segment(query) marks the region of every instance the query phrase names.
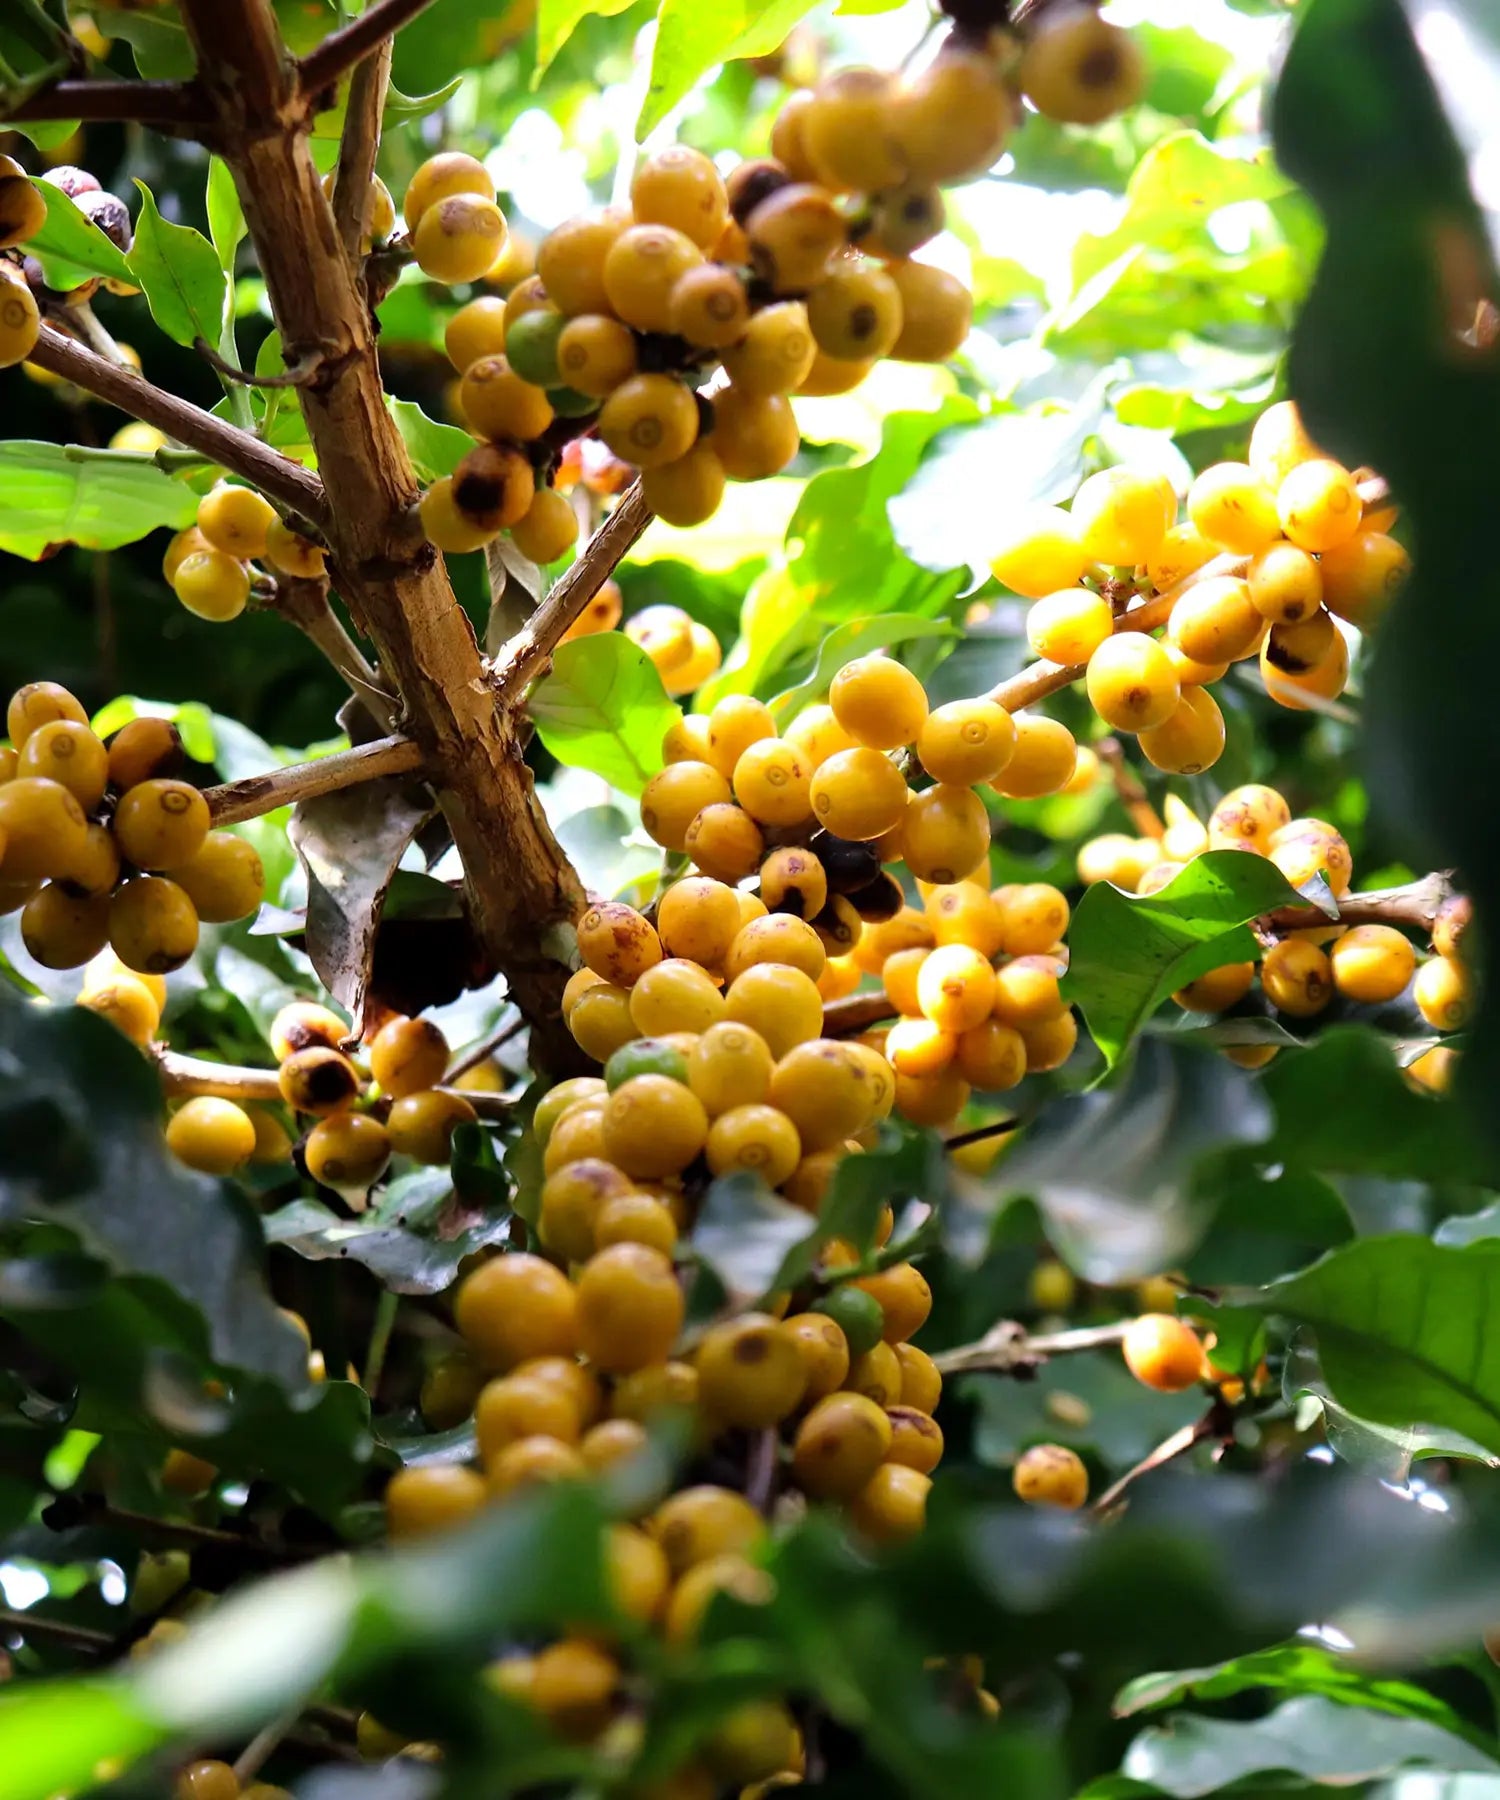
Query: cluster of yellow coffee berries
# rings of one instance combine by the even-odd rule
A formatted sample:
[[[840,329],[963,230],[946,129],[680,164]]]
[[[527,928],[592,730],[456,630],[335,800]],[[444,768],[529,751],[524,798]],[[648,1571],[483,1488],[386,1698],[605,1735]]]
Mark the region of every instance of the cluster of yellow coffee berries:
[[[20,912],[23,943],[34,960],[51,970],[81,967],[109,946],[126,970],[158,977],[184,965],[197,946],[200,920],[218,924],[245,917],[258,908],[264,891],[264,872],[254,846],[229,831],[213,830],[208,803],[198,788],[172,774],[183,758],[177,731],[166,720],[134,719],[104,743],[91,729],[81,702],[57,683],[37,681],[12,695],[6,717],[10,747],[0,747],[0,911]]]
[[[1317,1017],[1336,997],[1362,1004],[1388,1004],[1408,991],[1424,1021],[1439,1033],[1455,1033],[1467,1023],[1474,1000],[1473,980],[1460,944],[1473,912],[1468,898],[1455,894],[1443,903],[1431,930],[1435,955],[1419,966],[1416,948],[1407,933],[1390,923],[1330,924],[1291,930],[1267,947],[1260,962],[1230,963],[1209,971],[1174,996],[1180,1006],[1192,1011],[1220,1015],[1246,998],[1258,978],[1263,999],[1276,1012],[1297,1020]],[[1089,841],[1079,852],[1078,873],[1085,884],[1105,879],[1131,893],[1151,894],[1166,886],[1196,856],[1208,850],[1243,851],[1270,859],[1294,888],[1324,876],[1336,900],[1346,900],[1352,893],[1353,860],[1347,840],[1331,825],[1314,817],[1293,818],[1284,795],[1269,786],[1248,783],[1225,794],[1204,822],[1174,795],[1165,802],[1166,830],[1160,839],[1109,834]],[[1440,1044],[1424,1052],[1408,1071],[1425,1086],[1445,1087],[1456,1051]],[[1229,1046],[1225,1053],[1244,1066],[1261,1067],[1275,1056],[1276,1045]]]
[[[321,1004],[296,1000],[277,1013],[269,1032],[281,1099],[292,1112],[311,1122],[300,1148],[306,1173],[358,1209],[395,1154],[428,1164],[447,1164],[455,1128],[476,1118],[474,1106],[457,1087],[444,1084],[451,1053],[444,1032],[430,1020],[397,1015],[384,1021],[361,1052],[356,1034],[341,1016]],[[284,1158],[292,1144],[268,1116],[225,1097],[206,1095],[185,1100],[174,1112],[167,1125],[167,1144],[182,1162],[207,1174],[226,1175],[253,1159],[266,1159],[266,1138],[274,1129]]]
[[[323,548],[288,527],[268,501],[252,488],[222,481],[201,499],[195,524],[173,536],[163,561],[163,573],[182,606],[199,618],[218,623],[238,617],[250,599],[256,562],[265,562],[285,576],[316,579],[325,571]]]
[[[1196,773],[1213,765],[1224,747],[1224,719],[1208,688],[1238,662],[1258,655],[1266,693],[1295,711],[1336,698],[1348,680],[1349,643],[1339,621],[1368,631],[1399,588],[1410,565],[1406,552],[1388,532],[1397,514],[1370,470],[1350,471],[1322,453],[1305,433],[1293,402],[1280,402],[1263,413],[1252,431],[1247,461],[1215,463],[1191,483],[1183,522],[1167,477],[1114,467],[1086,479],[1068,508],[1032,508],[1013,521],[992,565],[1001,583],[1033,601],[1026,624],[1030,643],[1040,658],[1083,670],[1092,707],[1111,729],[1136,736],[1146,760],[1167,773]]]
[[[1083,5],[1049,9],[1021,37],[1001,28],[977,38],[954,31],[925,67],[894,76],[864,67],[839,70],[790,100],[775,122],[770,156],[740,163],[724,178],[710,157],[683,145],[652,154],[635,170],[628,204],[567,221],[538,245],[534,269],[503,297],[481,294],[449,319],[445,347],[460,377],[459,410],[481,444],[422,498],[426,534],[443,551],[474,550],[507,528],[521,551],[541,564],[557,559],[576,541],[578,516],[553,481],[562,444],[590,431],[640,475],[653,512],[679,527],[703,522],[717,509],[727,481],[766,478],[790,464],[801,440],[789,397],[848,392],[884,357],[933,363],[951,357],[968,334],[973,300],[959,280],[914,257],[944,226],[941,186],[976,177],[994,164],[1022,115],[1022,96],[1053,117],[1097,121],[1137,97],[1140,61],[1128,36]],[[469,282],[487,275],[508,238],[489,172],[473,157],[446,152],[421,165],[403,205],[417,263],[437,280]]]

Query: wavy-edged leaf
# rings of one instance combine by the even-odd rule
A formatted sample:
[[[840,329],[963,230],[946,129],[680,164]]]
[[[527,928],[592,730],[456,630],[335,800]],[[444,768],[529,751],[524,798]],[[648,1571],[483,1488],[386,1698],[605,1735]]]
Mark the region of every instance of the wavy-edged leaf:
[[[474,448],[474,439],[465,431],[432,419],[414,402],[388,398],[387,405],[405,443],[418,478],[426,484],[451,473],[466,454]]]
[[[1070,962],[1062,990],[1083,1012],[1091,1034],[1111,1067],[1150,1015],[1174,991],[1221,964],[1257,960],[1260,950],[1247,922],[1280,906],[1300,903],[1303,899],[1269,860],[1245,851],[1212,851],[1195,858],[1167,886],[1148,896],[1130,896],[1107,882],[1089,887],[1074,913],[1069,932]]]
[[[157,326],[175,341],[188,347],[201,338],[214,345],[219,338],[228,292],[228,278],[216,247],[198,231],[164,220],[146,183],[136,180],[142,201],[129,260],[131,277],[141,286]]]
[[[124,255],[106,234],[82,213],[74,202],[51,182],[36,184],[46,204],[47,218],[41,229],[27,242],[27,250],[40,260],[47,285],[69,291],[95,276],[108,276],[129,284],[135,279]]]
[[[622,634],[611,631],[559,645],[552,670],[531,691],[528,708],[546,748],[564,765],[590,770],[627,795],[638,796],[663,763],[661,744],[666,731],[681,717],[681,708],[666,695],[658,672],[643,651]]]
[[[0,549],[32,561],[40,560],[53,546],[71,542],[90,549],[113,549],[139,540],[158,528],[182,529],[196,518],[199,497],[185,484],[163,472],[150,456],[96,456],[69,446],[30,440],[0,441],[0,484],[6,499],[0,515]]]
[[[1166,1725],[1148,1727],[1129,1747],[1121,1765],[1124,1775],[1180,1800],[1191,1800],[1258,1775],[1292,1774],[1311,1784],[1344,1787],[1376,1779],[1413,1766],[1456,1771],[1500,1773],[1500,1763],[1462,1738],[1427,1720],[1363,1712],[1352,1720],[1348,1708],[1320,1695],[1307,1695],[1283,1702],[1262,1720],[1234,1721],[1179,1714]]]
[[[1427,1425],[1454,1433],[1500,1456],[1500,1247],[1487,1240],[1459,1249],[1405,1234],[1361,1240],[1330,1253],[1310,1268],[1255,1291],[1230,1293],[1215,1314],[1281,1318],[1314,1332],[1324,1378],[1334,1399],[1356,1416],[1386,1426]]]

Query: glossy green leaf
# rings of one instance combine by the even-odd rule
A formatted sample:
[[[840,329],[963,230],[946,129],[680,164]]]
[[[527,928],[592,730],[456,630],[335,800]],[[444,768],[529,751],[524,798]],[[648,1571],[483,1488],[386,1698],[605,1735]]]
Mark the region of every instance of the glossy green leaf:
[[[136,541],[161,527],[181,530],[195,519],[199,497],[190,487],[160,470],[150,456],[119,454],[100,456],[68,446],[24,440],[0,442],[0,479],[6,503],[0,517],[0,549],[36,562],[55,546],[71,542],[93,549],[111,549]]]
[[[559,646],[552,671],[532,689],[528,708],[547,749],[562,763],[601,775],[622,792],[636,797],[663,764],[661,745],[665,733],[681,715],[681,709],[666,696],[659,674],[644,653],[621,633],[603,633]]]
[[[540,0],[537,10],[537,40],[536,63],[532,76],[532,86],[538,85],[553,60],[582,20],[591,15],[610,17],[626,10],[634,0]]]
[[[199,338],[215,345],[221,328],[228,289],[227,274],[214,245],[198,231],[163,220],[149,187],[137,180],[142,202],[129,261],[133,279],[141,286],[157,326],[179,344],[190,346]]]
[[[0,1732],[7,1752],[0,1766],[0,1800],[28,1800],[93,1784],[98,1766],[113,1757],[128,1765],[168,1737],[167,1729],[147,1715],[137,1696],[125,1691],[118,1681],[78,1679],[68,1683],[11,1687],[0,1697]]]
[[[111,240],[81,212],[74,202],[52,183],[42,182],[37,186],[47,206],[47,218],[40,231],[27,242],[28,252],[37,256],[48,284],[55,288],[70,290],[97,276],[107,276],[130,284],[134,279],[129,262]]]
[[[1069,932],[1070,966],[1064,981],[1064,994],[1083,1011],[1090,1033],[1112,1066],[1151,1014],[1174,991],[1221,964],[1257,960],[1259,948],[1246,923],[1279,906],[1299,903],[1302,898],[1269,860],[1246,852],[1212,851],[1196,858],[1164,888],[1146,897],[1129,896],[1106,882],[1089,887],[1074,913]]]
[[[1311,1784],[1341,1787],[1386,1776],[1405,1766],[1500,1774],[1500,1763],[1463,1739],[1426,1720],[1362,1713],[1355,1720],[1336,1702],[1315,1694],[1286,1701],[1261,1720],[1233,1721],[1179,1714],[1168,1725],[1148,1727],[1130,1746],[1121,1765],[1125,1776],[1183,1800],[1190,1800],[1257,1775],[1292,1774]]]
[[[143,11],[128,5],[117,6],[102,0],[91,7],[91,13],[102,32],[130,44],[139,74],[146,79],[188,79],[195,73],[195,62],[183,22],[176,12],[157,9]]]
[[[1231,1293],[1224,1309],[1280,1318],[1314,1332],[1324,1375],[1333,1397],[1353,1414],[1384,1425],[1425,1424],[1454,1432],[1500,1456],[1500,1335],[1493,1329],[1493,1300],[1500,1277],[1500,1256],[1490,1240],[1458,1249],[1403,1235],[1362,1240],[1333,1252],[1308,1269],[1251,1293]]]
[[[648,90],[636,127],[637,140],[642,140],[712,67],[732,59],[767,55],[778,49],[794,25],[809,11],[814,0],[772,0],[766,5],[754,5],[751,0],[724,0],[707,7],[694,0],[664,0],[660,8]]]
[[[245,238],[247,227],[232,173],[222,158],[213,155],[210,159],[206,193],[206,207],[211,239],[225,275],[232,278],[238,247]]]
[[[730,1303],[740,1309],[771,1293],[792,1249],[809,1236],[813,1226],[808,1214],[771,1191],[760,1177],[749,1171],[737,1171],[713,1180],[706,1193],[688,1243],[693,1252],[715,1272]]]
[[[405,443],[417,476],[425,485],[452,472],[464,456],[474,448],[474,439],[465,430],[431,419],[417,403],[389,398],[387,404]]]

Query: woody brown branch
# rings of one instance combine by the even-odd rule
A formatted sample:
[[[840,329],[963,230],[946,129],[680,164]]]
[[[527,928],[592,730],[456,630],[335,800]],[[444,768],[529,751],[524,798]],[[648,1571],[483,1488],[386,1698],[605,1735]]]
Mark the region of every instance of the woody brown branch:
[[[582,910],[584,895],[535,798],[516,719],[497,706],[478,645],[438,555],[413,521],[419,485],[385,400],[369,312],[355,266],[346,254],[309,149],[301,73],[283,48],[268,0],[184,0],[183,14],[219,124],[220,148],[233,172],[289,366],[321,361],[320,378],[298,395],[329,503],[324,528],[333,583],[402,701],[406,729],[435,788],[466,871],[470,917],[490,958],[508,977],[512,997],[531,1023],[536,1061],[554,1070],[578,1054],[559,1016],[566,971],[548,952],[556,927]],[[379,18],[383,31],[358,40],[356,62],[412,8],[373,7],[348,33]],[[323,57],[316,79],[332,78],[330,58],[355,48],[355,39],[341,32],[342,49]]]
[[[295,804],[385,776],[415,772],[423,766],[423,750],[414,740],[403,736],[387,736],[342,752],[208,788],[204,793],[215,826],[223,826],[262,816],[281,807]]]

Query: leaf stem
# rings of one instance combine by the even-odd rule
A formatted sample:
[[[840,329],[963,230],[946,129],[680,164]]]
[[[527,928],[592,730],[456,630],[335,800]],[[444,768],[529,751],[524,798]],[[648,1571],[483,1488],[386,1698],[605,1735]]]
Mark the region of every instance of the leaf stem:
[[[386,1289],[381,1292],[376,1308],[365,1365],[360,1384],[374,1401],[399,1309],[399,1296],[392,1290]]]
[[[251,1782],[301,1717],[303,1706],[300,1700],[297,1704],[266,1725],[250,1741],[233,1764],[234,1774],[242,1787]]]
[[[1100,759],[1109,770],[1117,796],[1139,836],[1160,840],[1165,834],[1165,825],[1150,800],[1144,787],[1126,760],[1122,745],[1116,737],[1108,736],[1096,743],[1094,747]]]
[[[300,62],[301,83],[305,93],[315,96],[330,88],[384,40],[388,39],[432,4],[434,0],[374,0],[359,17],[332,33]]]
[[[491,1057],[495,1051],[512,1041],[527,1029],[525,1019],[518,1014],[512,1014],[489,1033],[467,1048],[451,1062],[445,1076],[446,1082],[450,1084]]]
[[[1221,1404],[1217,1400],[1203,1416],[1173,1433],[1103,1491],[1089,1508],[1091,1517],[1102,1518],[1115,1509],[1130,1487],[1140,1478],[1193,1449],[1196,1445],[1220,1434],[1224,1428]]]

